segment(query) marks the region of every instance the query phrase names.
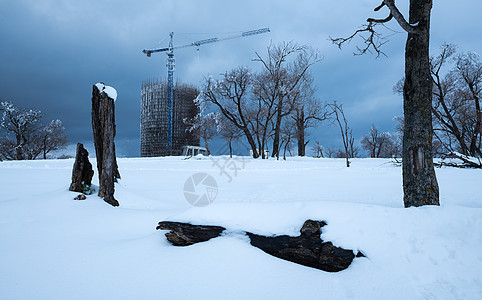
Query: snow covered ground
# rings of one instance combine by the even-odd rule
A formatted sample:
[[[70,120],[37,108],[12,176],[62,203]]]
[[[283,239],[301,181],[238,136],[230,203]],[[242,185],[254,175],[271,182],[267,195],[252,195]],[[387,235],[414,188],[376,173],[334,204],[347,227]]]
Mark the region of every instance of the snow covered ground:
[[[482,174],[480,170],[446,168],[436,169],[440,188],[441,206],[403,209],[400,168],[383,159],[355,159],[350,168],[344,167],[344,161],[332,159],[292,158],[287,161],[216,158],[184,160],[173,157],[169,158],[118,159],[122,179],[116,186],[116,197],[122,205],[116,209],[92,194],[84,201],[71,200],[78,194],[68,191],[73,160],[0,162],[0,299],[342,299],[482,299]],[[267,235],[276,234],[298,235],[302,223],[308,218],[327,221],[328,225],[323,228],[322,238],[342,247],[362,251],[368,257],[356,259],[347,270],[337,273],[328,273],[275,258],[250,245],[248,239],[239,232],[247,230]],[[228,235],[188,247],[174,247],[167,242],[162,232],[154,230],[160,220],[186,221],[196,224],[214,224],[228,228]],[[183,190],[186,180],[198,171],[210,174],[216,181],[219,189],[214,203],[206,207],[193,207],[185,200]]]

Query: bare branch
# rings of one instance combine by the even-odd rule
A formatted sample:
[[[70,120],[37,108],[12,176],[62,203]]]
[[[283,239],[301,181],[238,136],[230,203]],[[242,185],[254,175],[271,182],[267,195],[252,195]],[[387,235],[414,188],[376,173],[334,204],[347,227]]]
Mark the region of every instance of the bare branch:
[[[409,33],[415,33],[419,32],[418,24],[416,25],[410,25],[395,5],[394,0],[383,0],[381,4],[374,9],[374,11],[380,11],[385,5],[389,10],[390,12],[387,18],[382,19],[368,18],[366,23],[360,29],[356,30],[353,34],[346,38],[329,38],[331,42],[341,48],[343,44],[352,42],[350,41],[357,36],[361,36],[364,42],[364,47],[357,47],[358,53],[354,53],[354,55],[362,55],[367,53],[372,53],[372,50],[377,53],[377,57],[386,54],[381,51],[381,47],[388,41],[379,33],[375,30],[375,26],[384,24],[390,21],[394,18],[405,31]]]
[[[418,26],[416,25],[410,25],[406,20],[402,14],[398,9],[395,4],[394,0],[384,0],[383,2],[389,9],[391,14],[402,28],[403,29],[408,33],[415,33],[419,32]]]
[[[357,53],[354,53],[354,55],[362,55],[368,53],[372,53],[371,49],[377,53],[377,58],[381,55],[386,56],[384,52],[379,49],[387,42],[383,36],[374,29],[376,25],[383,24],[382,22],[372,22],[365,24],[359,29],[354,32],[353,34],[346,38],[330,38],[331,42],[336,45],[341,49],[342,45],[346,43],[350,43],[352,39],[356,37],[357,35],[361,36],[364,42],[364,47],[357,47]],[[362,33],[368,33],[368,36],[363,36]]]

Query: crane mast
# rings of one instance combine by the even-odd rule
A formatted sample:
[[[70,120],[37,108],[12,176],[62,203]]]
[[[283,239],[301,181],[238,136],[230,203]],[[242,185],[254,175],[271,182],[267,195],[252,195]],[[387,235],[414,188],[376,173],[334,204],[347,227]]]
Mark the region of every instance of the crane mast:
[[[171,32],[170,35],[169,51],[166,65],[168,73],[168,98],[167,96],[168,104],[168,113],[167,136],[167,146],[169,151],[172,152],[173,136],[173,96],[173,78],[175,66],[175,62],[173,50],[173,38],[174,32]]]
[[[238,38],[246,37],[264,33],[270,32],[270,28],[263,28],[254,30],[242,32],[241,34],[231,36],[222,38],[217,37],[196,41],[189,44],[175,47],[173,45],[173,40],[174,32],[170,32],[170,40],[169,44],[167,48],[151,49],[145,49],[141,51],[149,57],[150,57],[152,53],[163,52],[167,52],[167,61],[166,65],[168,74],[167,81],[167,88],[168,92],[167,103],[168,110],[167,143],[168,149],[172,154],[173,140],[173,95],[174,97],[173,80],[175,65],[174,50],[189,47],[198,47],[202,45]]]

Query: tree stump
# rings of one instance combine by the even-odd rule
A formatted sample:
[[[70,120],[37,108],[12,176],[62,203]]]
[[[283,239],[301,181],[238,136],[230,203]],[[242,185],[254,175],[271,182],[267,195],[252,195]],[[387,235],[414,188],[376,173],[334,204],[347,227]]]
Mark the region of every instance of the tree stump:
[[[88,158],[88,152],[83,146],[83,144],[79,143],[77,145],[75,161],[73,167],[71,183],[69,190],[70,191],[80,192],[84,193],[86,188],[90,188],[92,179],[94,172],[92,168],[92,164],[90,162]]]
[[[97,161],[97,166],[99,177],[99,189],[98,196],[105,199],[104,201],[114,206],[119,206],[118,202],[114,197],[114,184],[120,177],[116,159],[114,139],[116,134],[115,119],[115,110],[114,101],[117,95],[113,88],[106,86],[102,83],[98,83],[93,86],[92,103],[92,122],[94,142]]]

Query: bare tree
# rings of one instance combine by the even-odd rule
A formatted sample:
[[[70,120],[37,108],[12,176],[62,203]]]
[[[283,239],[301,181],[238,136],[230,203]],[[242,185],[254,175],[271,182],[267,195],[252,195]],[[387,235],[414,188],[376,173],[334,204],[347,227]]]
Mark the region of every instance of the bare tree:
[[[250,117],[252,130],[255,134],[260,155],[263,159],[267,158],[265,154],[265,150],[268,146],[268,139],[273,133],[274,128],[273,119],[276,113],[276,90],[272,87],[271,76],[268,72],[263,72],[254,76],[253,85],[253,95],[256,100],[256,104],[253,109],[250,110]]]
[[[436,57],[431,59],[431,69],[434,86],[433,111],[434,118],[434,128],[436,136],[445,149],[451,152],[457,151],[466,156],[481,156],[481,116],[480,101],[482,86],[482,64],[479,60],[478,56],[472,53],[458,55],[454,60],[456,65],[445,76],[441,76],[442,68],[456,52],[455,45],[446,44],[442,46],[441,53]]]
[[[290,114],[293,108],[293,104],[297,96],[292,94],[297,92],[296,89],[304,78],[307,71],[312,65],[322,59],[316,51],[305,46],[300,46],[295,43],[287,42],[275,46],[269,45],[267,51],[267,57],[264,58],[256,52],[257,57],[255,60],[261,62],[269,85],[267,85],[268,91],[266,95],[270,98],[265,101],[274,104],[275,114],[272,157],[279,157],[280,145],[280,134],[283,116],[284,117]],[[297,56],[290,64],[288,59],[295,55]],[[291,97],[291,101],[288,101],[287,97]]]
[[[211,154],[209,146],[209,141],[217,135],[220,131],[219,124],[220,126],[220,115],[216,112],[207,112],[208,106],[204,103],[200,103],[199,97],[195,100],[201,107],[198,113],[191,119],[183,119],[184,123],[187,125],[186,130],[188,132],[198,134],[198,136],[202,138],[208,154],[209,155]]]
[[[28,110],[17,108],[12,102],[2,102],[1,105],[3,112],[1,127],[9,134],[14,136],[15,143],[9,143],[14,147],[15,157],[16,160],[28,159],[27,155],[29,143],[31,143],[34,138],[35,134],[39,129],[42,116],[40,110],[26,109]]]
[[[326,108],[326,105],[322,105],[317,97],[315,96],[316,88],[313,83],[313,78],[311,73],[307,72],[303,81],[299,86],[297,95],[299,99],[294,104],[294,108],[291,117],[295,122],[296,128],[296,134],[298,149],[298,156],[306,156],[306,145],[310,142],[305,140],[307,136],[307,129],[315,126],[320,122],[329,119],[331,114]]]
[[[219,120],[219,131],[221,136],[224,140],[228,142],[229,152],[230,157],[232,158],[233,151],[232,148],[232,143],[237,140],[243,136],[243,132],[240,128],[236,127],[233,123],[226,118],[220,115]]]
[[[334,122],[339,126],[344,148],[343,156],[342,157],[346,158],[346,166],[350,168],[350,163],[349,158],[354,158],[356,150],[354,144],[354,139],[352,135],[352,129],[348,126],[348,122],[346,118],[344,113],[342,104],[338,105],[335,100],[335,102],[327,105],[331,108],[334,118]],[[338,155],[339,157],[342,155]]]
[[[359,54],[363,54],[373,49],[379,56],[382,52],[379,48],[386,42],[374,28],[395,19],[402,29],[408,33],[405,49],[405,79],[403,91],[404,99],[404,116],[405,122],[403,140],[403,159],[402,163],[403,177],[404,207],[428,205],[439,205],[439,189],[434,169],[432,145],[432,83],[430,69],[429,49],[430,29],[430,19],[433,0],[409,0],[409,17],[408,22],[395,4],[395,0],[382,0],[381,4],[374,9],[378,11],[385,7],[389,10],[388,17],[381,19],[369,18],[363,27],[347,38],[332,39],[332,42],[340,47],[345,43],[350,41],[356,36],[366,34],[364,38],[365,46],[359,49]]]
[[[315,143],[311,148],[312,151],[315,152],[315,156],[314,157],[318,158],[322,158],[324,157],[323,150],[324,152],[324,147],[321,145],[319,141],[315,140],[314,143]]]
[[[17,160],[17,145],[15,141],[5,137],[0,139],[0,161],[7,160]]]
[[[378,128],[374,124],[370,129],[369,134],[363,137],[360,142],[362,146],[365,150],[369,151],[371,157],[377,157],[375,158],[384,157],[390,157],[395,154],[394,152],[396,149],[394,144],[393,139],[391,134],[387,132],[379,132]]]
[[[1,109],[3,112],[1,127],[6,131],[7,135],[12,135],[15,140],[11,140],[7,137],[2,138],[0,142],[0,158],[9,160],[36,159],[41,153],[44,159],[47,159],[47,154],[53,151],[65,148],[68,144],[68,140],[64,133],[65,129],[60,120],[51,121],[47,126],[42,127],[40,122],[42,117],[41,111],[35,110],[23,110],[18,108],[10,102],[1,102]]]
[[[335,158],[336,156],[336,154],[338,150],[330,147],[326,149],[326,157],[331,158]]]
[[[296,132],[296,125],[294,121],[289,119],[286,119],[283,123],[280,131],[281,135],[280,137],[281,139],[280,147],[284,146],[283,156],[283,160],[286,160],[286,151],[288,150],[291,155],[291,150],[293,146],[293,140],[295,136]],[[279,156],[277,159],[279,160]]]
[[[67,146],[69,141],[65,134],[65,129],[61,120],[52,120],[47,126],[43,127],[36,139],[38,144],[38,149],[40,149],[44,160],[47,158],[47,154],[53,151],[63,149]]]
[[[251,86],[252,76],[249,69],[244,67],[240,67],[224,74],[223,79],[216,81],[211,78],[206,79],[205,85],[201,96],[203,100],[215,104],[219,109],[223,116],[243,132],[251,148],[254,158],[259,157],[258,153],[253,135],[250,130],[250,122],[247,118],[249,114],[249,108],[251,104],[249,96]]]

